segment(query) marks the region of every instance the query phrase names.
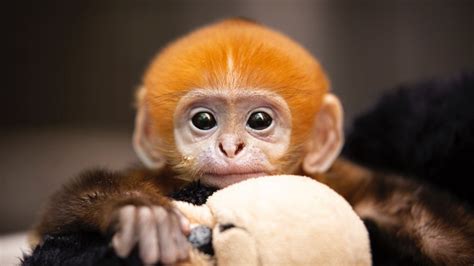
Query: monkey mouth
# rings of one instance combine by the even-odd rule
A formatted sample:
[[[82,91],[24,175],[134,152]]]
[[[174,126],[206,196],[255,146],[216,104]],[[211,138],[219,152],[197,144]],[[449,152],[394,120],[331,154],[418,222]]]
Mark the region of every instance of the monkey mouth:
[[[205,178],[205,183],[206,183],[220,187],[225,187],[232,184],[252,178],[263,177],[261,176],[266,176],[269,174],[268,173],[261,171],[257,171],[259,172],[227,172],[213,173],[209,172],[204,174]]]
[[[245,179],[250,178],[264,176],[268,175],[267,173],[263,172],[229,172],[227,173],[206,173],[205,175],[209,177],[222,178],[228,178],[232,179],[237,178],[241,178]]]

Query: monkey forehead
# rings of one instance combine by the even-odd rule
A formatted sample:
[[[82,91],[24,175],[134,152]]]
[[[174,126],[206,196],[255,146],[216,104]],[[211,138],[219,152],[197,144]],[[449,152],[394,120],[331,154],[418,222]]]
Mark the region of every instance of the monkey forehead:
[[[196,105],[210,103],[222,103],[226,105],[242,104],[249,105],[256,107],[271,107],[283,113],[289,113],[290,110],[286,101],[278,94],[266,89],[253,88],[251,89],[240,89],[224,88],[217,90],[202,88],[196,88],[198,89],[193,89],[184,95],[179,101],[176,109],[179,110],[190,105]]]
[[[323,94],[328,90],[328,82],[318,62],[302,47],[284,35],[260,25],[240,20],[227,20],[197,30],[181,38],[167,46],[152,62],[144,78],[144,82],[149,100],[178,99],[192,88],[250,88],[263,87],[274,91],[291,101],[293,95],[297,94],[306,96],[298,102],[306,101],[318,102]]]

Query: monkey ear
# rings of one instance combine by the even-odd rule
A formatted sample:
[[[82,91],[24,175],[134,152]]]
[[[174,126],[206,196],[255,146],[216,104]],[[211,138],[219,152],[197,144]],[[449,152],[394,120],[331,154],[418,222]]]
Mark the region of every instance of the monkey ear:
[[[321,108],[314,121],[312,132],[307,148],[307,153],[303,161],[303,170],[310,174],[322,173],[329,169],[332,164],[339,154],[343,146],[344,138],[342,126],[343,122],[343,111],[340,102],[337,97],[331,94],[326,94],[323,99],[323,102]]]
[[[133,145],[134,149],[138,156],[145,166],[151,169],[158,169],[162,168],[165,164],[166,160],[162,153],[158,150],[158,146],[160,142],[157,136],[153,136],[151,129],[149,116],[146,104],[142,97],[144,90],[143,88],[138,92],[138,96],[137,113],[135,119],[135,127],[133,137]]]

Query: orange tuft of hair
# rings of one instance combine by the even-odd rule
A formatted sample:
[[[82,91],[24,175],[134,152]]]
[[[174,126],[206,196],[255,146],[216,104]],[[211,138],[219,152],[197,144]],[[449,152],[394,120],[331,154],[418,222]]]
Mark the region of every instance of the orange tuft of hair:
[[[173,115],[179,99],[193,88],[249,90],[256,89],[268,89],[281,95],[287,102],[293,117],[292,144],[299,144],[304,140],[311,129],[315,115],[319,110],[322,100],[322,96],[328,91],[329,83],[320,65],[311,54],[294,41],[284,35],[259,24],[240,19],[228,19],[199,29],[171,43],[160,52],[152,62],[144,76],[144,89],[141,101],[147,106],[154,129],[169,144],[174,143],[173,134]],[[229,73],[229,57],[232,61],[232,73]]]

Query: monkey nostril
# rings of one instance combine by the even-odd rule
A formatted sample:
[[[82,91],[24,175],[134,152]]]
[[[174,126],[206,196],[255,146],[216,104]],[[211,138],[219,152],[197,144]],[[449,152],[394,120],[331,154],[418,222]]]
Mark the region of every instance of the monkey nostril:
[[[227,153],[224,148],[222,144],[223,143],[219,143],[219,148],[222,153],[227,156],[228,156]]]
[[[237,145],[237,149],[235,151],[235,155],[236,155],[242,151],[244,147],[244,143],[240,143]]]

